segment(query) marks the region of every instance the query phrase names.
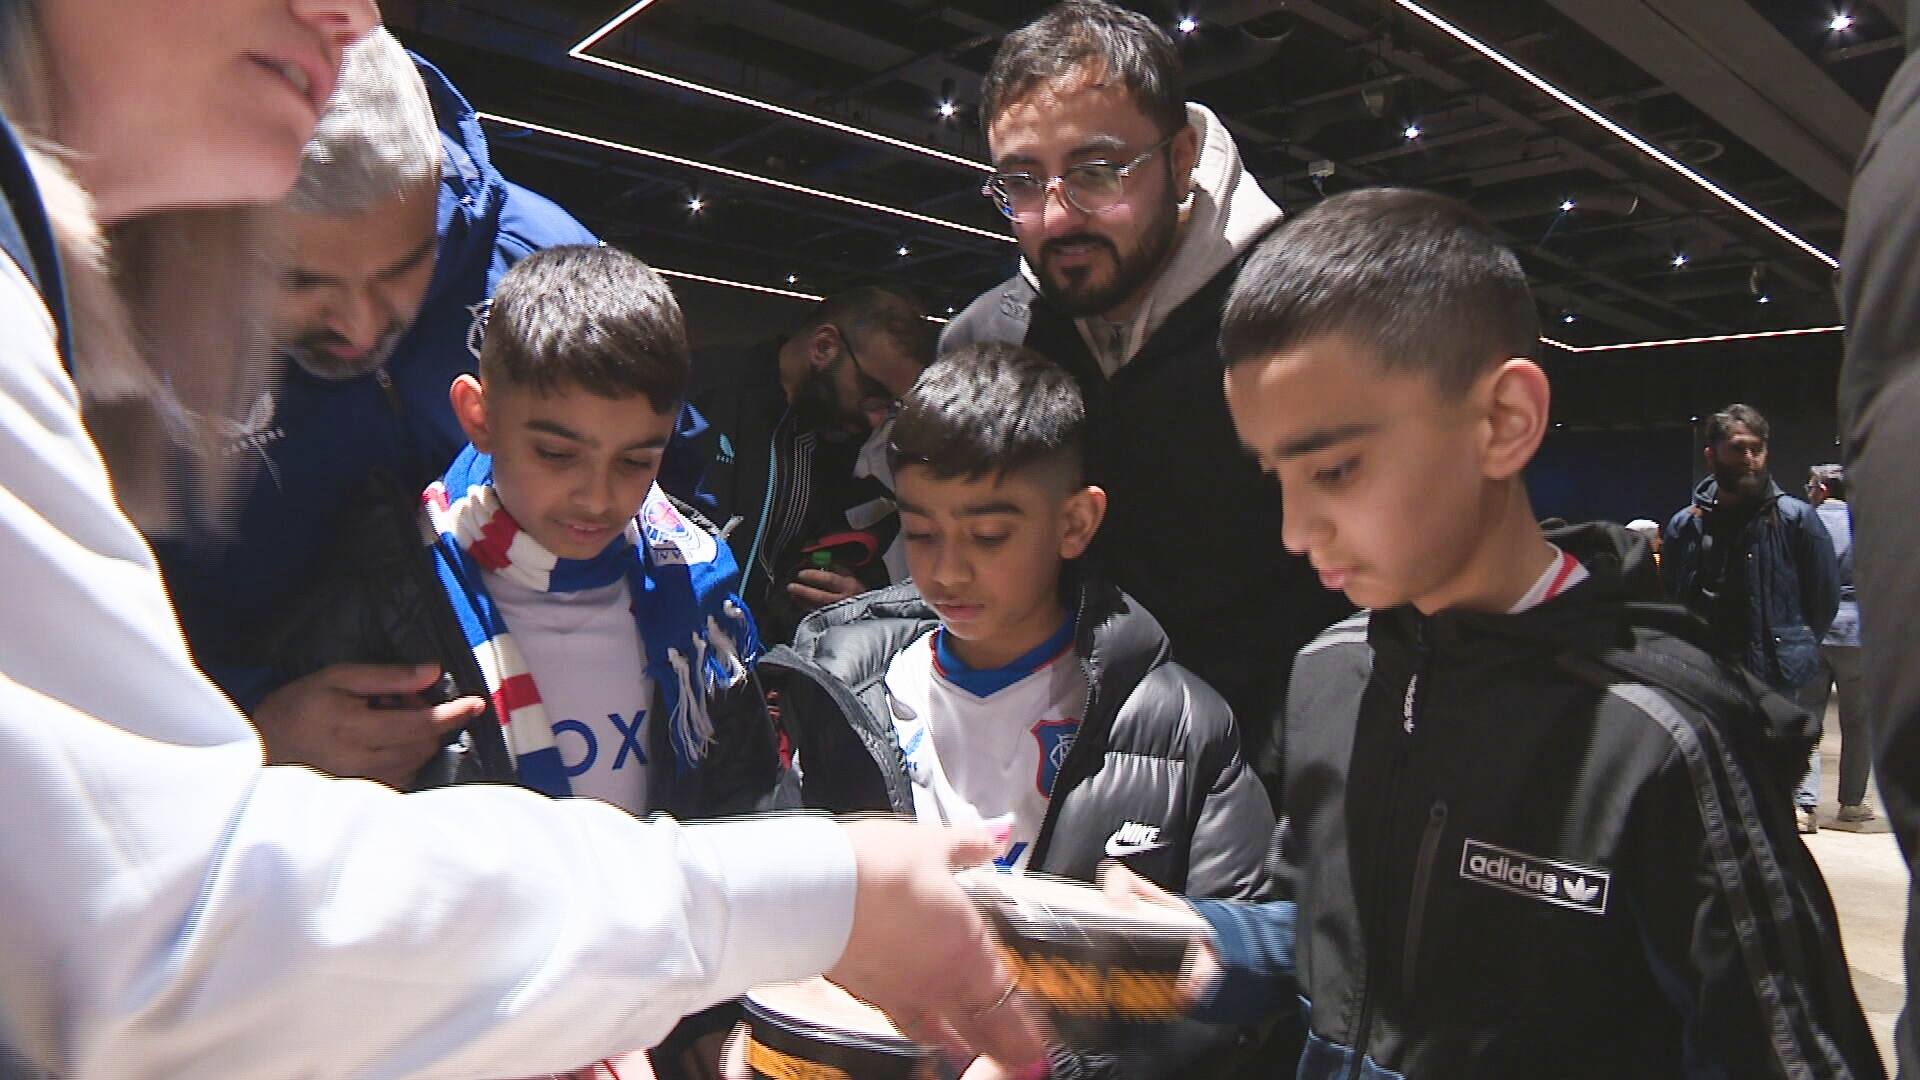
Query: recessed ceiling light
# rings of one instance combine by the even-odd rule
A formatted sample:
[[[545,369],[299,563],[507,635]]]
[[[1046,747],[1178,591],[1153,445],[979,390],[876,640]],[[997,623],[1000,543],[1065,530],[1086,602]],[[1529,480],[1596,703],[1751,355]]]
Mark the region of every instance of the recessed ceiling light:
[[[1572,198],[1564,199],[1559,205],[1559,209],[1562,213],[1569,212],[1575,209],[1577,204]]]
[[[1677,269],[1686,266],[1689,260],[1687,255],[1683,252],[1677,252],[1672,257],[1671,262],[1671,266]]]
[[[1193,34],[1198,28],[1199,24],[1197,19],[1190,15],[1180,17],[1177,23],[1176,27],[1181,34]]]
[[[697,214],[703,210],[705,203],[699,196],[694,196],[688,200],[687,206],[690,211]]]
[[[1764,304],[1768,304],[1772,301],[1770,295],[1762,294],[1757,299],[1757,303]]]
[[[1407,125],[1402,133],[1405,139],[1410,140],[1418,139],[1422,133],[1421,127],[1416,123]]]
[[[946,118],[951,118],[955,116],[957,112],[957,107],[953,101],[942,101],[938,106],[938,112],[941,117]]]
[[[1852,28],[1854,21],[1853,17],[1845,13],[1836,13],[1831,19],[1828,25],[1829,30],[1836,32],[1844,32]]]
[[[909,245],[903,244],[896,249],[896,254],[900,257],[907,257],[912,253]]]

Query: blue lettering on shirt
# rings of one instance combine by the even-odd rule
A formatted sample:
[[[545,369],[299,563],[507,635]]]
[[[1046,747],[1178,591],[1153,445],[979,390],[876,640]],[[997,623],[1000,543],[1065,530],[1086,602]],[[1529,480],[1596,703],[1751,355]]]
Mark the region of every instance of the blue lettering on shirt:
[[[590,771],[597,759],[598,748],[597,740],[591,728],[578,720],[563,720],[551,726],[557,745],[561,734],[569,732],[577,733],[585,742],[585,753],[578,764],[567,764],[563,754],[562,763],[569,778],[579,777]]]
[[[1025,849],[1029,846],[1027,842],[1021,841],[1012,844],[1010,848],[1001,856],[995,858],[994,863],[997,868],[1003,871],[1011,871],[1017,863]]]
[[[644,766],[648,765],[648,759],[639,739],[645,716],[645,709],[635,711],[630,725],[623,723],[618,713],[608,713],[608,719],[622,735],[622,744],[612,768],[617,771],[624,767],[629,750],[639,765]]]

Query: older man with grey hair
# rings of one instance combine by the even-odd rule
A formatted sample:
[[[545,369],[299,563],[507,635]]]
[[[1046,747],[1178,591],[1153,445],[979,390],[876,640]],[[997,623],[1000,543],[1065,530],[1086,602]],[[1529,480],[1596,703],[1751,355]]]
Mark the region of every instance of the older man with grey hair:
[[[272,330],[285,362],[277,390],[261,397],[246,428],[234,432],[225,450],[259,465],[230,526],[157,544],[170,589],[197,660],[255,721],[271,759],[402,785],[434,754],[444,735],[479,711],[478,700],[431,704],[418,693],[435,683],[438,672],[370,665],[337,665],[283,686],[254,661],[256,643],[301,593],[342,511],[381,478],[395,490],[416,492],[443,469],[466,441],[447,402],[450,382],[474,364],[465,344],[473,309],[514,262],[545,246],[596,242],[594,236],[551,201],[505,180],[489,162],[487,143],[474,111],[442,74],[381,29],[349,52],[334,102],[305,151],[301,176],[281,211],[289,238]]]

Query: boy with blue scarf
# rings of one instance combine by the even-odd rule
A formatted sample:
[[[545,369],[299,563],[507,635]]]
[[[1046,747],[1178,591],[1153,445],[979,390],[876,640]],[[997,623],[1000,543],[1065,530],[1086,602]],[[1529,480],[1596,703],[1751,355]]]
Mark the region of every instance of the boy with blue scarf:
[[[381,500],[347,530],[332,566],[268,647],[283,675],[294,677],[334,663],[419,663],[444,669],[437,698],[475,697],[486,705],[409,786],[469,781],[513,782],[553,796],[593,796],[635,812],[703,818],[775,805],[781,771],[765,703],[751,669],[760,649],[753,623],[736,596],[738,573],[728,548],[653,482],[688,380],[689,356],[681,312],[665,282],[636,258],[611,248],[565,246],[534,253],[503,277],[490,308],[478,313],[472,341],[480,374],[460,376],[449,389],[454,411],[471,442],[440,479],[409,501]]]

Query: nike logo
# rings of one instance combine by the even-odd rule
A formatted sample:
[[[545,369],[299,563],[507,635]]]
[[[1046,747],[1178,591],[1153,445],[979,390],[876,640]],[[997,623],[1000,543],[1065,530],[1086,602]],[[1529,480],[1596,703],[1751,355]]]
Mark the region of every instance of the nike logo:
[[[1158,826],[1128,821],[1123,823],[1106,841],[1105,854],[1111,858],[1122,858],[1164,848],[1168,845],[1159,840],[1160,830]]]

